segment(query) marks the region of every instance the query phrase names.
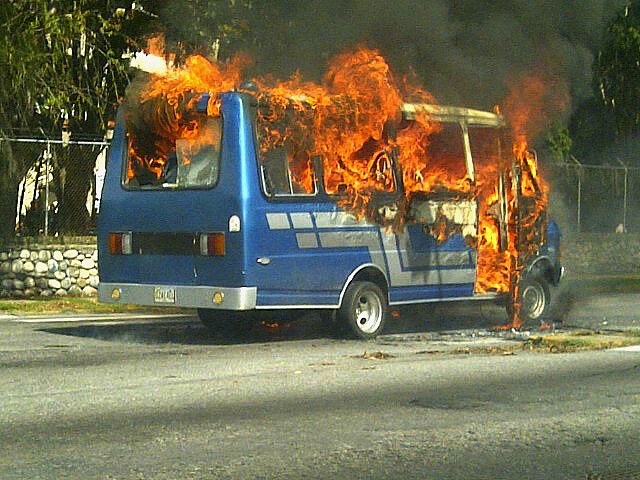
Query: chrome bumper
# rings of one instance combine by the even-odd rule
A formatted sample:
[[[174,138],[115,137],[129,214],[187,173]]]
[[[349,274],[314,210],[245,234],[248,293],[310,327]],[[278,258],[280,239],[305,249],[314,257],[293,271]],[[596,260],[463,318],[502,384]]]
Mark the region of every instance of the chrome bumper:
[[[257,287],[238,287],[234,288],[226,287],[158,285],[115,283],[106,283],[100,282],[98,289],[98,300],[107,303],[144,305],[151,306],[170,306],[192,308],[205,308],[231,310],[250,310],[256,308]],[[174,289],[175,297],[173,302],[166,301],[155,301],[155,288]]]

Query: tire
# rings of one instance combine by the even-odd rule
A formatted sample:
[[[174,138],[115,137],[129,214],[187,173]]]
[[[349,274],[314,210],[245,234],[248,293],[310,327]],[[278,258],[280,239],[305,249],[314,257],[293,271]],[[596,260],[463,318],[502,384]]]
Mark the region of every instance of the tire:
[[[342,331],[349,336],[365,340],[374,338],[380,334],[384,328],[388,311],[387,297],[376,283],[365,281],[355,281],[349,285],[345,293],[341,306],[338,310],[336,315],[338,324]]]
[[[246,334],[251,328],[255,320],[253,317],[254,312],[248,311],[235,311],[211,309],[197,309],[197,313],[200,321],[207,329],[214,333],[220,333],[226,336],[240,336]]]
[[[521,305],[520,317],[521,317],[522,328],[538,328],[544,323],[551,320],[551,298],[549,284],[545,279],[539,276],[528,276],[522,279],[520,284],[518,301]],[[507,306],[508,313],[511,315],[512,311],[512,306],[510,302]]]

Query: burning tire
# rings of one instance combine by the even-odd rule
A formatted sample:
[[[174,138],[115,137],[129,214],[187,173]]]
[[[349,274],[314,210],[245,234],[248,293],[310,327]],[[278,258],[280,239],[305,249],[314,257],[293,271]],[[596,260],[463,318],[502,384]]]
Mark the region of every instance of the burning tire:
[[[521,305],[520,315],[523,328],[532,328],[539,327],[543,323],[550,320],[551,300],[549,285],[545,279],[539,276],[528,276],[523,279],[520,284],[519,295],[519,301]],[[509,303],[508,310],[511,315],[512,307]]]
[[[243,312],[209,309],[204,309],[198,308],[197,313],[200,321],[205,327],[213,332],[228,335],[238,336],[246,333],[256,321],[248,316],[254,312]]]
[[[339,325],[344,332],[359,339],[369,339],[374,338],[381,333],[385,325],[388,307],[386,296],[380,287],[374,283],[366,281],[354,281],[347,289],[341,306],[337,312],[337,318]]]

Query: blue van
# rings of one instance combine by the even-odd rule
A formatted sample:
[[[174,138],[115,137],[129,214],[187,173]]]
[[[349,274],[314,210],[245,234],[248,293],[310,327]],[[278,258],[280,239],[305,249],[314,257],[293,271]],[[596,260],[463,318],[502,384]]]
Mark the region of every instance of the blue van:
[[[99,224],[99,298],[102,302],[196,308],[203,324],[218,329],[241,325],[246,318],[256,318],[256,310],[321,309],[331,314],[345,333],[360,339],[374,338],[384,328],[389,306],[427,302],[501,298],[505,292],[476,293],[478,217],[477,197],[440,191],[415,197],[408,208],[399,209],[397,199],[402,196],[403,183],[393,155],[383,156],[372,163],[383,187],[374,212],[379,221],[362,220],[339,206],[340,192],[326,190],[322,162],[315,158],[308,161],[313,170],[310,181],[302,182],[285,150],[260,151],[256,123],[257,99],[248,93],[230,92],[220,95],[221,116],[205,118],[199,138],[177,139],[164,165],[134,162],[124,113],[120,113],[114,134],[101,201]],[[421,110],[443,126],[430,142],[432,156],[446,151],[448,159],[456,157],[466,175],[473,180],[481,156],[486,154],[486,140],[505,134],[504,121],[498,114],[469,109],[406,103],[402,108],[403,121],[410,123]],[[559,258],[560,235],[556,224],[545,220],[533,252],[527,259],[519,293],[523,320],[539,322],[549,315],[550,287],[558,284],[561,274]],[[444,218],[451,229],[444,238],[437,238],[433,226]],[[389,228],[398,215],[404,215],[402,229]]]

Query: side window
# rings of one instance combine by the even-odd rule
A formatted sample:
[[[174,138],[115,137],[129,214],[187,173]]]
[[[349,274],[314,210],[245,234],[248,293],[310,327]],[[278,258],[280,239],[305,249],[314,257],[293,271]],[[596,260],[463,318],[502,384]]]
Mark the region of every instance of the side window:
[[[468,130],[471,152],[474,163],[478,169],[491,165],[498,166],[501,155],[501,130],[497,128],[479,127],[469,127]]]
[[[316,189],[315,176],[311,159],[306,152],[289,152],[286,147],[275,147],[261,153],[260,159],[264,192],[270,196],[297,195],[313,195],[317,193]]]
[[[423,170],[423,177],[428,177],[433,178],[432,186],[437,186],[441,183],[440,187],[456,189],[457,183],[464,180],[467,174],[465,153],[463,132],[461,126],[456,123],[443,123],[440,130],[431,135],[428,141],[426,166]]]
[[[305,152],[299,152],[292,155],[283,147],[279,147],[268,150],[261,155],[261,165],[264,187],[264,191],[270,196],[293,195],[316,195],[316,190],[315,177],[311,160]]]

